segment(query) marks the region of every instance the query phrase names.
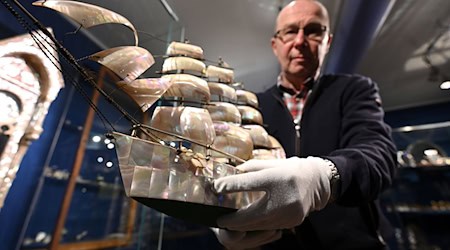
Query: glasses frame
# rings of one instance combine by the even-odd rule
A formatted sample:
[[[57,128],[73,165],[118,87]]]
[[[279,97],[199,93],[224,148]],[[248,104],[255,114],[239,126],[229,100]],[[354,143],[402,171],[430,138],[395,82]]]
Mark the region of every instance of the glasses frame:
[[[296,36],[300,30],[303,30],[304,33],[304,28],[308,26],[309,25],[320,25],[321,30],[322,32],[322,36],[319,38],[311,38],[304,34],[307,40],[322,41],[325,36],[328,29],[328,27],[319,23],[309,23],[302,27],[287,27],[276,31],[273,37],[276,38],[280,39],[283,43],[287,43],[295,40],[295,35],[294,38],[292,40],[284,41],[286,40],[282,38],[287,34],[280,34],[283,33],[285,31],[292,29],[298,28],[298,31],[296,32]]]

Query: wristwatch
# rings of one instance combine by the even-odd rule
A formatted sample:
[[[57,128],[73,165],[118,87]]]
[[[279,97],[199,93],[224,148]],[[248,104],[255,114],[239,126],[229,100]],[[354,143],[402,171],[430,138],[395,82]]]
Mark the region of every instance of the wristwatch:
[[[338,197],[340,190],[340,183],[341,183],[340,179],[340,175],[338,170],[334,163],[328,159],[324,159],[331,171],[331,173],[329,177],[331,191],[331,195],[330,200],[331,202],[336,200]]]

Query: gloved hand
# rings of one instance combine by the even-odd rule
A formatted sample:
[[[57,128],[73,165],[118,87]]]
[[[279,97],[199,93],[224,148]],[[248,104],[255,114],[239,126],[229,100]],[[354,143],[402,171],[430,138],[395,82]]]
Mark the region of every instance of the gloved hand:
[[[215,228],[210,228],[216,235],[220,243],[228,249],[245,249],[257,247],[271,242],[277,240],[281,238],[281,231],[279,230],[258,231],[246,232],[231,231],[223,229]]]
[[[219,193],[226,193],[242,191],[265,191],[266,193],[263,197],[246,207],[241,208],[234,213],[223,216],[217,220],[217,224],[222,228],[226,228],[230,230],[241,231],[271,230],[292,228],[302,223],[305,217],[312,211],[324,208],[330,199],[331,191],[330,185],[331,169],[326,161],[321,158],[315,157],[302,158],[292,157],[293,158],[278,160],[250,160],[239,166],[237,169],[248,172],[240,174],[220,178],[214,181],[214,189]]]

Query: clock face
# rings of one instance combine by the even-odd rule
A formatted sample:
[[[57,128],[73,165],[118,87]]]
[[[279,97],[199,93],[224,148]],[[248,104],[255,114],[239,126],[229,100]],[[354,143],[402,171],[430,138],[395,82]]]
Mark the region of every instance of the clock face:
[[[21,107],[19,102],[16,97],[12,94],[8,92],[0,91],[0,123],[4,125],[6,121],[6,123],[11,122],[13,123],[20,115]]]

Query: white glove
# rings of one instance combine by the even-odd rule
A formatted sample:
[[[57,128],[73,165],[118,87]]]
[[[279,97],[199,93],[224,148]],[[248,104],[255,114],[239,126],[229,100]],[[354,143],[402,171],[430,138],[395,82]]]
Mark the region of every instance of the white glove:
[[[220,243],[228,249],[245,249],[257,247],[271,242],[280,239],[282,234],[280,230],[255,231],[249,232],[245,232],[231,231],[223,229],[215,228],[210,228],[216,235]]]
[[[305,217],[312,211],[321,209],[325,207],[330,199],[331,191],[330,185],[331,169],[326,161],[317,157],[300,158],[296,157],[280,160],[251,160],[239,166],[238,169],[249,173],[244,173],[220,178],[214,181],[214,189],[219,193],[226,193],[242,191],[265,191],[266,193],[263,197],[246,207],[241,208],[234,213],[223,216],[217,220],[217,224],[222,228],[238,231],[249,231],[264,230],[285,229],[294,227],[302,223]]]

